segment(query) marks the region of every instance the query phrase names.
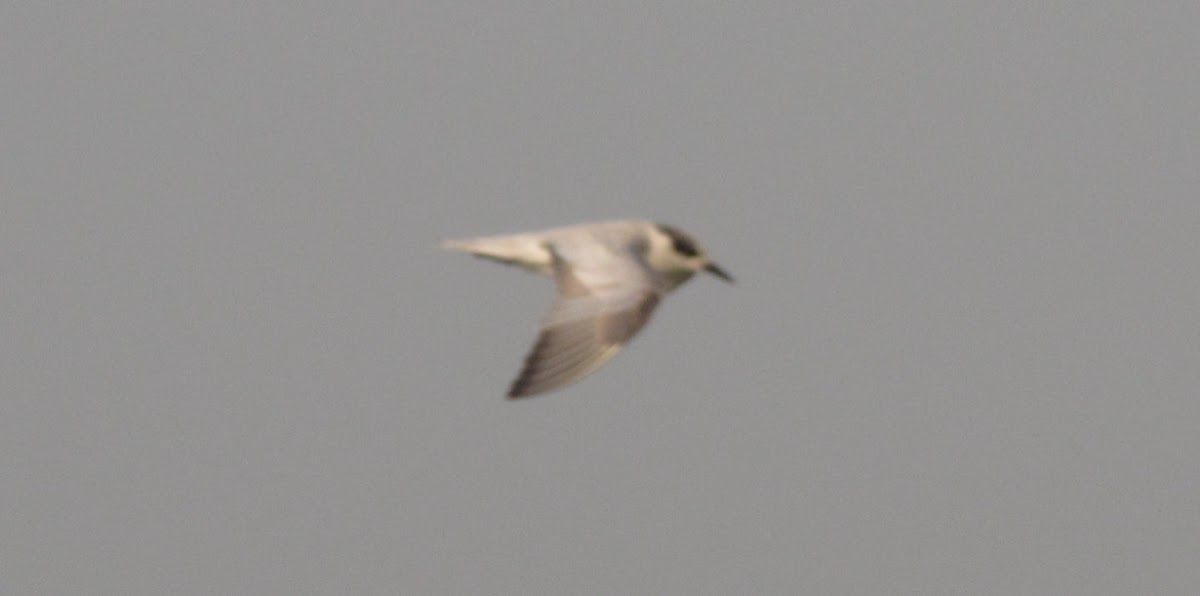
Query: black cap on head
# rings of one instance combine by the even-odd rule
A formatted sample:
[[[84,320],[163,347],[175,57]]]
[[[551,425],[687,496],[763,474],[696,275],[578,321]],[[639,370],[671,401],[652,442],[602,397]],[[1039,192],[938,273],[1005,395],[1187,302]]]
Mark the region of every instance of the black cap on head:
[[[671,239],[673,249],[678,253],[689,258],[700,256],[701,252],[698,246],[691,236],[679,229],[666,224],[656,223],[656,227]],[[730,283],[734,282],[732,277],[713,262],[709,261],[704,265],[704,270]]]
[[[700,253],[695,241],[687,234],[681,230],[672,226],[659,223],[654,224],[669,237],[671,238],[673,247],[675,251],[685,256],[690,257],[698,256]]]

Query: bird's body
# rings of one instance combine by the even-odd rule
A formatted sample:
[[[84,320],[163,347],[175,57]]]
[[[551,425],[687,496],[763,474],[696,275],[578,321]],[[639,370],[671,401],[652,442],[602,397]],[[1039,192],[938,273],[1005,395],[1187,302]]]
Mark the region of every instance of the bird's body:
[[[703,269],[732,282],[731,278],[707,258],[693,239],[681,230],[654,222],[630,220],[589,223],[534,232],[449,241],[443,247],[469,252],[478,256],[511,264],[554,278],[559,293],[556,302],[541,324],[541,332],[508,396],[512,398],[544,393],[580,379],[603,365],[644,326],[660,299]]]

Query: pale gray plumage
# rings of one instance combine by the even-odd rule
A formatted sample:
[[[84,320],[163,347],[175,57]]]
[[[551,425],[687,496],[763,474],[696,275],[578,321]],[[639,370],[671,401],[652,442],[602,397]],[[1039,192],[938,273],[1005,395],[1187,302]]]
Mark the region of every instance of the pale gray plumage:
[[[583,378],[604,364],[645,325],[661,298],[691,277],[697,270],[706,270],[728,281],[733,280],[711,261],[688,234],[669,226],[643,221],[614,221],[578,225],[536,232],[445,242],[444,247],[470,252],[478,256],[523,267],[554,278],[558,293],[554,306],[543,319],[538,337],[508,395],[511,399],[547,392]]]

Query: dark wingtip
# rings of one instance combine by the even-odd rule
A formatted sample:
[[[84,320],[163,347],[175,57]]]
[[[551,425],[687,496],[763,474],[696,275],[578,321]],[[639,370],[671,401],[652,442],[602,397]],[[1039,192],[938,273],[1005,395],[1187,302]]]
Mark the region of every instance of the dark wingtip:
[[[523,399],[540,395],[549,392],[549,389],[537,391],[529,391],[528,383],[522,377],[515,381],[505,397],[505,399],[510,401],[514,400]]]
[[[542,333],[526,356],[521,371],[512,383],[506,395],[506,400],[514,400],[537,395],[546,391],[530,391],[535,371],[535,365],[540,353],[546,349],[547,336]]]
[[[521,374],[513,381],[505,397],[508,400],[514,400],[533,395],[527,392],[529,383],[528,378],[530,376],[524,369]]]

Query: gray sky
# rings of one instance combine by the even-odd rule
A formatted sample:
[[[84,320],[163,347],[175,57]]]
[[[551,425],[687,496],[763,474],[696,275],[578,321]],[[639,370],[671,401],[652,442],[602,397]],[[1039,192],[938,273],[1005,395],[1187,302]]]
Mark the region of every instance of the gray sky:
[[[747,5],[500,3],[265,5],[35,2],[0,8],[0,284],[0,536],[0,592],[16,594],[1191,594],[1200,580],[1200,318],[1200,206],[1199,9],[1087,3]],[[670,297],[634,343],[588,380],[548,396],[512,403],[502,398],[553,295],[545,279],[438,249],[441,238],[512,232],[612,217],[658,218],[693,232],[740,284],[698,278]]]

